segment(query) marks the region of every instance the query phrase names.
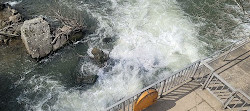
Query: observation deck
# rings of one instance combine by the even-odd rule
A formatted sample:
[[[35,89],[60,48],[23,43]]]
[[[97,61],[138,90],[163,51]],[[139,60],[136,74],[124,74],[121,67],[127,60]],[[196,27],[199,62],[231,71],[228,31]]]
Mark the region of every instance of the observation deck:
[[[133,107],[137,99],[141,93],[151,88],[155,89],[159,92],[158,98],[156,103],[143,110],[146,111],[250,111],[250,56],[250,41],[249,37],[239,40],[221,50],[206,58],[195,62],[178,71],[167,77],[154,83],[138,92],[136,94],[123,99],[115,104],[111,106],[106,109],[108,111],[133,111]]]
[[[243,45],[239,46],[235,49],[220,55],[221,56],[212,61],[208,61],[206,64],[218,76],[213,78],[211,76],[210,79],[205,86],[194,80],[186,83],[167,93],[163,94],[162,98],[159,99],[156,104],[154,104],[146,109],[144,111],[232,111],[250,111],[250,99],[249,101],[250,90],[250,43],[248,42]],[[230,93],[229,89],[225,86],[233,88],[235,94]],[[230,103],[228,98],[232,98]]]

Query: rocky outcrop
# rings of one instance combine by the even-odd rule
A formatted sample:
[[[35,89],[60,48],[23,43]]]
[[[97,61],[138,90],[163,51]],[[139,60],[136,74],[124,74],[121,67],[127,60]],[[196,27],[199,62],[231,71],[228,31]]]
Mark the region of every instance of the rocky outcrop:
[[[21,13],[20,15],[19,13],[14,15],[13,15],[9,17],[9,22],[12,23],[17,23],[21,21],[22,19]],[[14,11],[13,13],[15,13]]]
[[[53,49],[54,51],[58,49],[67,43],[68,39],[69,39],[69,35],[72,35],[69,33],[72,33],[72,27],[66,26],[61,27],[63,28],[58,28],[55,32],[55,38],[52,43],[53,45]]]
[[[52,37],[50,33],[50,28],[48,22],[43,19],[42,17],[38,17],[30,20],[25,21],[22,27],[21,28],[21,38],[28,52],[32,57],[33,58],[41,58],[47,56],[52,50],[53,49],[51,44],[52,40]]]
[[[0,2],[0,45],[5,44],[9,44],[9,42],[13,39],[22,39],[23,42],[28,52],[31,56],[33,58],[42,58],[48,55],[50,52],[55,51],[62,47],[67,43],[72,40],[74,40],[83,37],[83,29],[85,29],[85,27],[77,22],[77,21],[73,19],[73,20],[66,18],[57,13],[55,14],[59,17],[55,17],[61,22],[62,27],[50,27],[48,22],[42,17],[35,18],[30,20],[26,20],[24,23],[21,15],[17,10],[13,9],[10,5],[6,4],[1,4]]]
[[[40,17],[29,20],[26,20],[21,28],[21,37],[25,45],[28,52],[32,57],[33,58],[41,58],[47,56],[50,52],[55,51],[64,46],[70,39],[75,33],[76,31],[75,27],[67,25],[63,25],[62,27],[58,27],[56,30],[51,32],[50,27],[48,22],[41,17]],[[77,31],[77,33],[79,29],[80,30],[79,28]]]
[[[93,59],[101,68],[105,62],[109,59],[108,55],[103,52],[103,51],[97,48],[93,48],[91,52],[93,55],[94,56]]]
[[[10,5],[6,4],[0,4],[0,29],[1,29],[14,23],[20,22],[22,21],[22,17],[21,14],[19,14],[17,10],[13,9]]]
[[[17,10],[13,9],[10,5],[6,4],[0,4],[0,44],[7,44],[14,39],[19,39],[20,37],[20,29],[23,20],[21,15]]]

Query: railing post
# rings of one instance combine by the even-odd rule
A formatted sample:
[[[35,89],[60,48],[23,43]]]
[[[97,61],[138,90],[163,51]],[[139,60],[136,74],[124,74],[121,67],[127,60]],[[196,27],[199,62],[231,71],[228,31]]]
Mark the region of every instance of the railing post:
[[[160,94],[160,98],[161,98],[165,87],[166,79],[165,81],[164,79],[163,84],[161,91],[159,92]]]
[[[223,105],[224,105],[224,109],[226,109],[226,108],[229,104],[234,98],[236,94],[236,91],[233,91],[230,95],[228,99],[225,101]]]
[[[215,72],[211,72],[209,75],[209,76],[204,83],[202,87],[202,89],[203,89],[207,88],[210,83],[212,80],[214,76],[213,73]]]
[[[195,73],[196,73],[200,65],[201,61],[199,61],[196,65],[198,66],[196,66],[194,71],[190,77],[193,79],[195,77]]]
[[[214,76],[214,72],[215,70],[209,65],[204,61],[201,61],[204,66],[208,68],[211,72],[208,77],[204,83],[202,87],[202,89],[205,89],[210,83]]]
[[[122,105],[122,107],[123,111],[125,111],[125,100]]]

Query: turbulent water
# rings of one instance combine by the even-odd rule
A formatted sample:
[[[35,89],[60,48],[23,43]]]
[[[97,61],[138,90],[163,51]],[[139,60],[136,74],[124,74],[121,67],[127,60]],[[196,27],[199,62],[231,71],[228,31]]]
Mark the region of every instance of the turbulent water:
[[[209,15],[202,13],[204,9],[196,7],[202,7],[200,0],[196,1],[176,0],[53,0],[23,0],[21,1],[4,1],[13,5],[29,18],[40,15],[48,17],[52,17],[51,9],[58,8],[70,16],[70,12],[78,12],[85,22],[88,27],[89,31],[84,39],[62,49],[44,60],[37,62],[29,58],[26,54],[16,57],[14,54],[7,52],[11,47],[1,49],[2,52],[6,51],[6,53],[0,55],[2,69],[0,75],[0,83],[4,84],[0,90],[0,109],[5,110],[11,110],[50,111],[99,111],[116,102],[124,97],[132,94],[160,78],[165,77],[174,71],[224,46],[234,39],[233,35],[247,35],[249,25],[242,24],[241,28],[229,29],[218,25],[222,23],[231,27],[238,23],[244,21],[239,17],[242,14],[235,4],[221,2],[218,7],[226,7],[235,13],[228,12],[211,7],[207,7]],[[106,67],[100,68],[89,60],[90,52],[93,47],[97,47],[108,53],[111,59],[107,62]],[[82,73],[87,71],[90,74],[96,74],[100,76],[94,85],[87,85],[79,86],[74,83],[74,77],[76,73]],[[101,40],[104,38],[111,38],[112,42],[106,43]],[[76,52],[85,56],[85,58],[78,58]],[[226,37],[225,31],[230,31],[230,37]],[[220,18],[221,14],[227,15],[229,17]],[[15,57],[8,58],[8,54]],[[207,6],[212,6],[208,2]],[[219,19],[210,19],[216,17]]]

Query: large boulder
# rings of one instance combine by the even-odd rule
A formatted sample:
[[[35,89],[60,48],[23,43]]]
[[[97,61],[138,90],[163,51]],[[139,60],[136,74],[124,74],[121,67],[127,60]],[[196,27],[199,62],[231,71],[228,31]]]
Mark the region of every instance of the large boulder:
[[[33,58],[41,58],[47,56],[53,49],[51,44],[52,40],[52,37],[50,33],[50,28],[48,22],[43,19],[42,17],[38,17],[30,20],[25,21],[22,27],[21,28],[21,38],[28,52],[32,57]]]

